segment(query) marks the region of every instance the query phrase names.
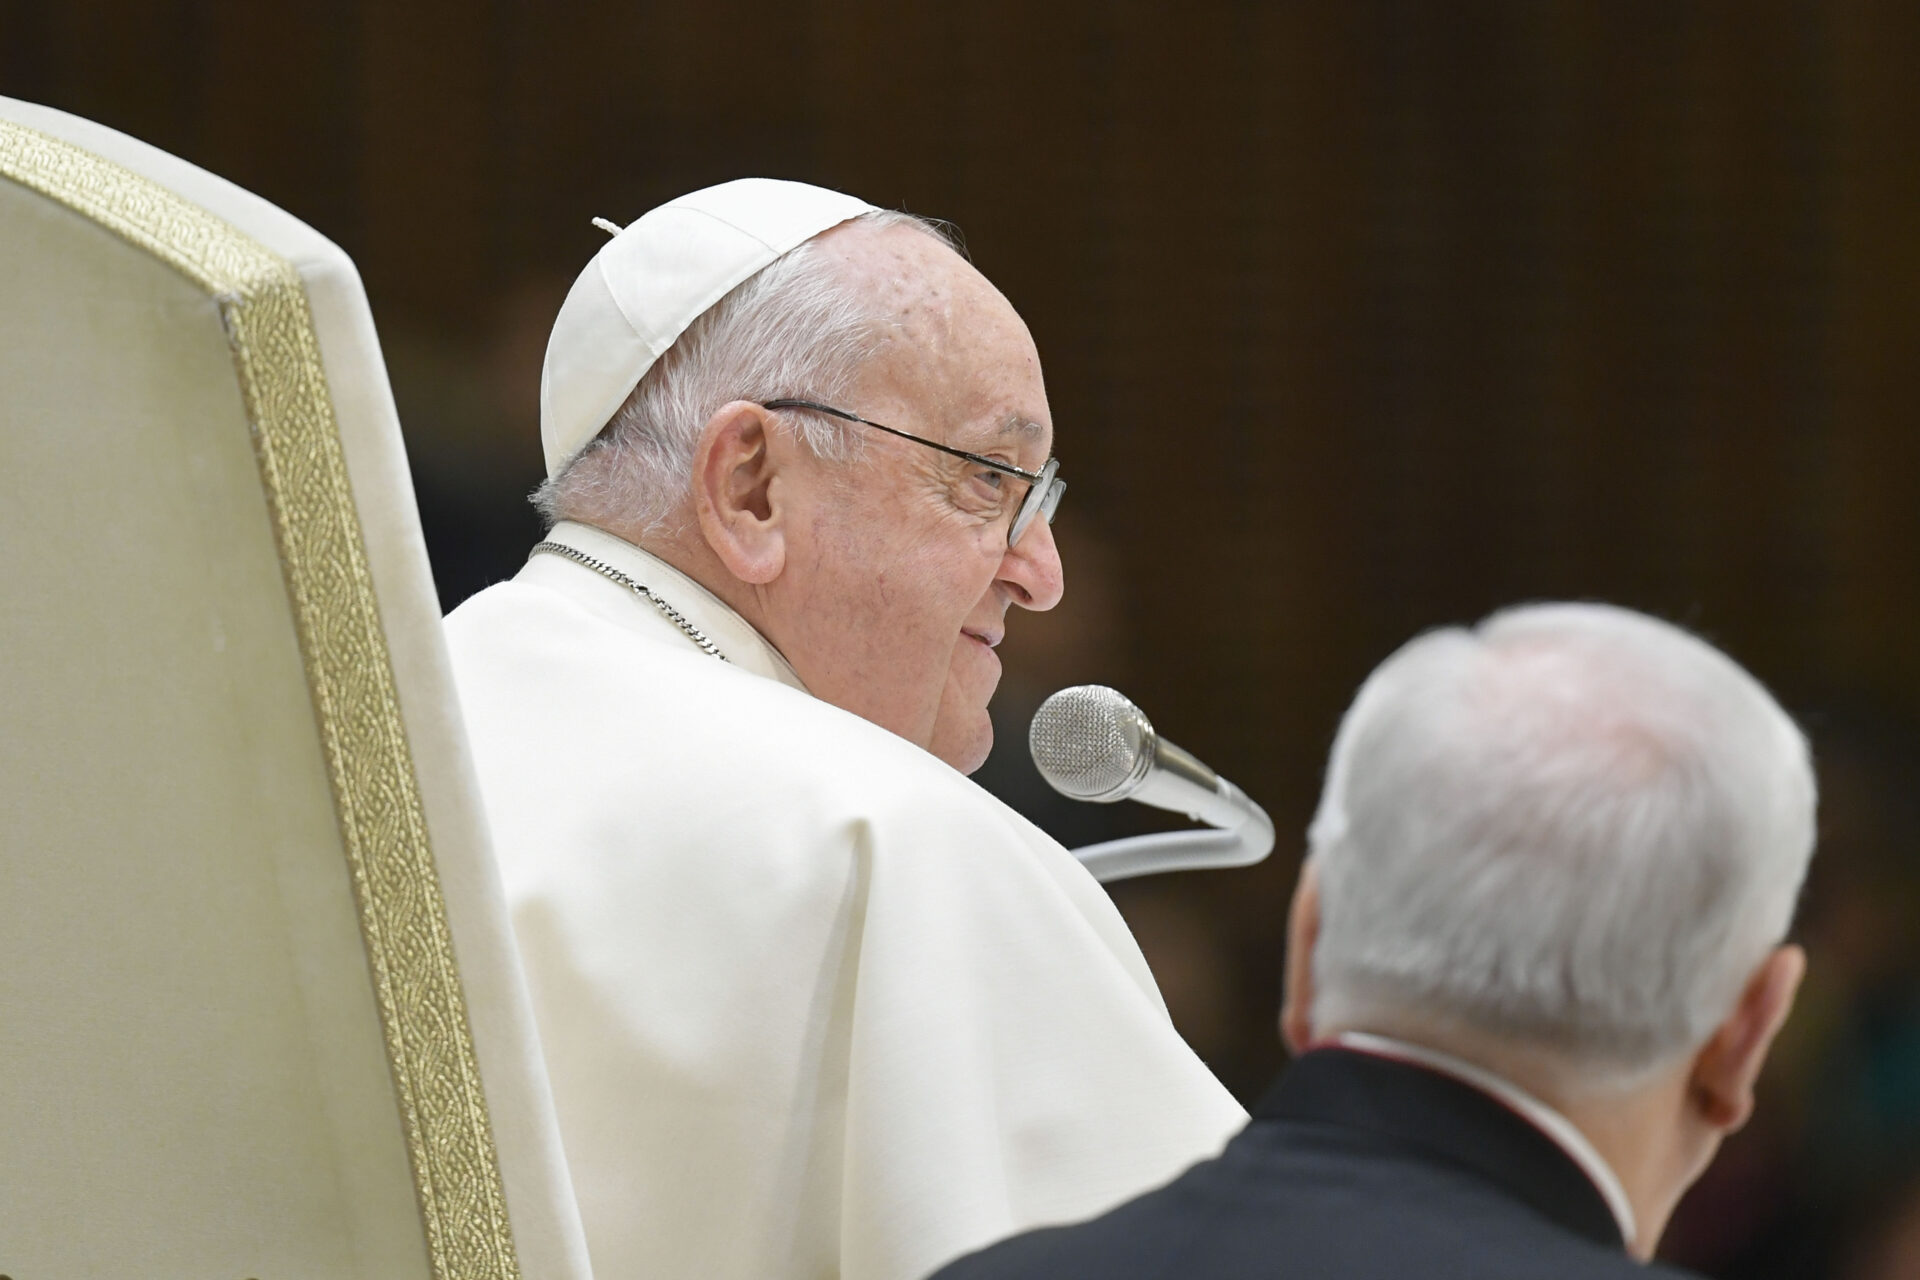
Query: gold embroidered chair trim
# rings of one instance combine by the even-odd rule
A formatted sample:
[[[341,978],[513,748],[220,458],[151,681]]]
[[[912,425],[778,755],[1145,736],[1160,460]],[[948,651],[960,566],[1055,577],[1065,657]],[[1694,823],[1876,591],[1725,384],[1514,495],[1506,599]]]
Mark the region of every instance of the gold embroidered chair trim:
[[[296,268],[239,230],[139,174],[52,136],[0,120],[0,175],[48,196],[173,267],[206,291],[219,308],[237,369],[330,777],[412,1166],[432,1271],[437,1280],[517,1280],[518,1269],[477,1061],[389,657],[309,304]]]

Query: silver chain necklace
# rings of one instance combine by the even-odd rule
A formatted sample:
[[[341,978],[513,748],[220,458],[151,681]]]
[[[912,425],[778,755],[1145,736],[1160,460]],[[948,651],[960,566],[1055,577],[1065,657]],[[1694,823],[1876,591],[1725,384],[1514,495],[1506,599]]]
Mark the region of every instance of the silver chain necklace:
[[[531,550],[535,553],[544,552],[563,556],[597,572],[653,605],[663,616],[677,627],[705,653],[724,662],[729,661],[707,635],[688,621],[681,613],[642,584],[611,566],[570,546],[552,541],[542,541]]]

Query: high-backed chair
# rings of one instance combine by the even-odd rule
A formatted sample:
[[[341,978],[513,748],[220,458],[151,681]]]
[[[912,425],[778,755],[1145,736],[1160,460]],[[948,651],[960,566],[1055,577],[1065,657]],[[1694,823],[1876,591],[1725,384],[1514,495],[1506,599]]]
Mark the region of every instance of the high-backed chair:
[[[588,1268],[529,1010],[477,801],[391,395],[359,277],[343,252],[292,217],[221,179],[109,129],[48,109],[0,98],[0,1202],[0,1272],[19,1280],[102,1278],[573,1280]]]

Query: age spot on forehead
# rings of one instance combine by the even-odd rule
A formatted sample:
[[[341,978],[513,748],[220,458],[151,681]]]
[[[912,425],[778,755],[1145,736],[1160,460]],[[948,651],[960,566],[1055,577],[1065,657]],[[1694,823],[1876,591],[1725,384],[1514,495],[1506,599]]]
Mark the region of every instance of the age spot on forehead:
[[[876,346],[860,376],[869,414],[890,403],[912,419],[903,426],[986,448],[1030,443],[1048,438],[1049,429],[1034,419],[1045,417],[1045,394],[1030,333],[1005,296],[943,240],[911,227],[864,228],[857,224],[827,235],[849,278],[866,288],[879,323]]]

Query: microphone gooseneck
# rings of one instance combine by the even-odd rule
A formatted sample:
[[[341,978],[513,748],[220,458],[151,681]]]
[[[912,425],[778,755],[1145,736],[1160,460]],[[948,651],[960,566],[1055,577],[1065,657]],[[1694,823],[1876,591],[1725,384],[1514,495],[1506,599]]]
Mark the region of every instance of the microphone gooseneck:
[[[1075,850],[1075,856],[1102,882],[1167,870],[1246,865],[1263,859],[1273,846],[1273,823],[1259,806],[1193,756],[1159,736],[1144,713],[1127,697],[1106,686],[1085,685],[1059,690],[1044,702],[1030,723],[1029,746],[1036,768],[1052,788],[1072,798],[1106,804],[1128,799],[1185,814],[1220,830],[1165,833],[1112,841]]]

